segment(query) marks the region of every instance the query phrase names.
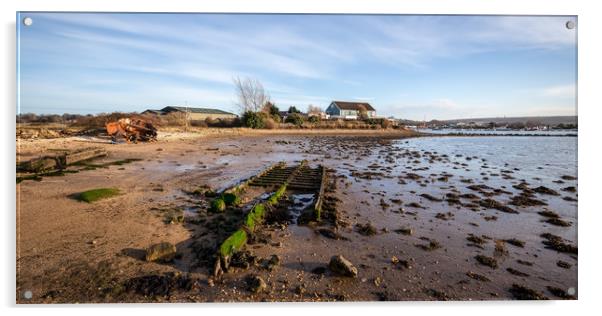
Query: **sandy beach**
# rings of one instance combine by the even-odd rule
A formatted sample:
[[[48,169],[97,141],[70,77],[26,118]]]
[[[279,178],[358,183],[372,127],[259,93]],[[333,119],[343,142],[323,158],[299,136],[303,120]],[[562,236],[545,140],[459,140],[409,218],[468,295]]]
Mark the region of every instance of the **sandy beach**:
[[[408,138],[413,134],[401,131],[352,131],[208,129],[204,133],[160,132],[158,142],[110,145],[103,139],[80,137],[17,141],[17,160],[27,160],[53,149],[74,149],[86,146],[104,147],[109,154],[93,163],[138,159],[129,163],[69,173],[58,177],[43,177],[41,181],[26,180],[17,184],[17,299],[19,303],[106,302],[338,301],[411,300],[501,300],[536,294],[550,299],[576,298],[577,281],[577,215],[576,170],[559,167],[558,176],[545,165],[529,174],[519,163],[490,161],[482,155],[429,150],[433,137]],[[296,165],[304,159],[311,166],[322,165],[328,168],[329,198],[337,219],[300,225],[277,219],[267,222],[246,247],[243,267],[231,269],[220,278],[213,278],[213,267],[207,260],[218,236],[222,236],[244,211],[229,209],[219,215],[209,211],[210,197],[191,193],[200,188],[221,191],[281,160]],[[178,256],[169,263],[145,262],[144,249],[162,241],[176,245]],[[343,255],[359,270],[356,278],[340,277],[327,268],[333,255]],[[108,187],[120,189],[120,195],[92,203],[79,202],[74,196],[83,191]],[[249,277],[261,276],[266,288],[258,292],[249,289]],[[165,221],[171,209],[185,212],[182,223]],[[34,293],[31,300],[22,299],[24,290]]]

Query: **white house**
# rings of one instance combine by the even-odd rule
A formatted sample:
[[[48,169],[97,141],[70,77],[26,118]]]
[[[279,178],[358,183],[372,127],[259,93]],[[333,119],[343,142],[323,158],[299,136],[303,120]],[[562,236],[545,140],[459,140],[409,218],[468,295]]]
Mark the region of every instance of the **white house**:
[[[354,102],[336,101],[332,101],[331,103],[325,111],[326,114],[333,118],[352,119],[359,119],[361,112],[365,111],[367,117],[372,118],[376,117],[376,111],[369,103],[363,102]]]

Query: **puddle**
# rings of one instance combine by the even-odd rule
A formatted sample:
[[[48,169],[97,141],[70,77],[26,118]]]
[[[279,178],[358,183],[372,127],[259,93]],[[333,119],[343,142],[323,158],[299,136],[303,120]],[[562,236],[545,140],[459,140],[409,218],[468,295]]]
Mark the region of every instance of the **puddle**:
[[[308,194],[291,194],[290,199],[293,203],[289,208],[290,219],[292,224],[297,224],[297,221],[302,212],[312,205],[315,199],[315,194],[312,193]]]
[[[201,208],[197,206],[191,206],[189,207],[185,207],[183,211],[185,219],[186,218],[193,218],[197,217]]]

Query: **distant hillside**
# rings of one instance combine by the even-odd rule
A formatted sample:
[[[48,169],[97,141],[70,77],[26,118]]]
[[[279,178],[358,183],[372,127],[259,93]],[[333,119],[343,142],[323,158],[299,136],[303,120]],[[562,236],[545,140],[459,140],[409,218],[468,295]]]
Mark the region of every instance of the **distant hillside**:
[[[482,118],[459,119],[453,120],[449,120],[443,121],[449,123],[459,123],[461,122],[466,123],[470,122],[481,123],[486,123],[493,122],[503,124],[507,123],[522,122],[532,121],[547,125],[568,124],[577,124],[577,116],[534,116],[532,117],[504,117]]]

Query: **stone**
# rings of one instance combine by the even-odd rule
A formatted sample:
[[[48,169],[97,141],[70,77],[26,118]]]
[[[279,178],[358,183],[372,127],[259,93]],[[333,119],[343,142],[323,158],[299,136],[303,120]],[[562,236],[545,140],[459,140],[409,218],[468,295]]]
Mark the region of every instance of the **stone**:
[[[171,261],[175,258],[176,254],[176,246],[168,242],[160,242],[162,243],[155,244],[146,249],[146,255],[145,257],[146,261],[160,261],[167,262]]]
[[[279,256],[274,254],[274,255],[271,256],[268,263],[272,266],[276,266],[280,265],[281,261],[280,257]]]
[[[331,258],[329,265],[330,270],[336,274],[343,276],[352,277],[357,277],[358,271],[356,267],[349,261],[341,255],[336,255]]]
[[[266,290],[267,286],[265,282],[261,277],[257,276],[249,276],[246,281],[248,288],[248,290],[254,293],[258,293]]]

